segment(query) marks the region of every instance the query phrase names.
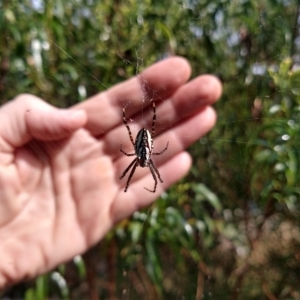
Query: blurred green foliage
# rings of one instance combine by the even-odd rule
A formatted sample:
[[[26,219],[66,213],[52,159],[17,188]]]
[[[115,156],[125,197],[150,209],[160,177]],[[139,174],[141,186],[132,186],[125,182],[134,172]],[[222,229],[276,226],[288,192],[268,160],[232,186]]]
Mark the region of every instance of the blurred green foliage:
[[[203,73],[214,73],[224,82],[224,95],[216,106],[219,117],[217,125],[211,133],[200,140],[189,149],[194,161],[190,175],[170,189],[148,209],[135,213],[131,219],[123,221],[98,245],[84,256],[84,261],[79,256],[72,262],[32,282],[19,284],[4,294],[9,298],[42,299],[56,297],[63,299],[98,299],[213,299],[300,299],[300,259],[299,200],[300,98],[299,81],[300,77],[299,10],[298,1],[267,0],[259,1],[250,0],[236,1],[221,0],[201,1],[121,0],[117,1],[77,0],[30,1],[2,0],[0,4],[0,98],[2,104],[20,93],[32,93],[57,106],[67,107],[134,75],[155,61],[174,54],[186,57],[191,63],[194,76]]]

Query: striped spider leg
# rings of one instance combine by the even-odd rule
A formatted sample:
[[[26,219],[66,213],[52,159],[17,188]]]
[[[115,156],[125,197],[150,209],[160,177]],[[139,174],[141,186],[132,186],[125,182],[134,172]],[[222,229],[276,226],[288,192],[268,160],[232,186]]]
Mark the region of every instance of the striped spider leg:
[[[154,188],[155,189],[151,190],[145,187],[144,188],[150,192],[155,193],[157,185],[158,179],[162,183],[163,181],[160,176],[160,174],[153,161],[151,158],[152,155],[161,155],[168,149],[169,141],[163,150],[159,152],[153,152],[153,141],[155,134],[156,112],[155,102],[152,102],[153,111],[152,128],[151,134],[147,129],[143,128],[139,131],[134,142],[130,128],[127,122],[125,111],[125,107],[123,107],[123,122],[127,129],[131,142],[134,147],[135,153],[126,153],[122,148],[122,144],[120,147],[120,151],[127,156],[136,156],[135,158],[123,172],[119,179],[122,179],[127,173],[131,169],[130,175],[129,176],[125,187],[124,192],[127,192],[130,182],[132,178],[137,167],[139,166],[143,168],[145,167],[149,167],[151,173],[154,181]]]

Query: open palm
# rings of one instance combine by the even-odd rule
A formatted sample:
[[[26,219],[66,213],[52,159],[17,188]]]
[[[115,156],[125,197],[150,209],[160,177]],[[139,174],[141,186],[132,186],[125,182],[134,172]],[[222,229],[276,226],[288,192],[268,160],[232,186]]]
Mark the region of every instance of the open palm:
[[[211,129],[216,119],[213,109],[209,106],[220,96],[221,88],[219,81],[210,75],[201,76],[187,83],[190,73],[190,67],[183,58],[171,58],[146,69],[142,74],[93,97],[71,109],[65,110],[57,109],[31,95],[22,95],[4,106],[0,110],[0,258],[0,288],[24,279],[34,277],[83,252],[102,238],[116,222],[130,215],[138,209],[148,205],[165,189],[184,175],[189,169],[191,163],[189,155],[183,150]],[[151,129],[152,115],[151,110],[147,110],[151,101],[155,101],[157,109],[156,137],[154,141],[154,152],[160,152],[169,141],[169,149],[161,155],[153,157],[164,182],[158,184],[156,193],[147,192],[143,187],[153,188],[153,178],[148,168],[138,168],[132,179],[128,191],[124,193],[127,177],[119,180],[120,175],[134,158],[123,155],[120,151],[120,143],[126,152],[134,152],[125,126],[122,122],[122,107],[126,105],[126,114],[135,121],[132,126],[133,136],[142,126]]]

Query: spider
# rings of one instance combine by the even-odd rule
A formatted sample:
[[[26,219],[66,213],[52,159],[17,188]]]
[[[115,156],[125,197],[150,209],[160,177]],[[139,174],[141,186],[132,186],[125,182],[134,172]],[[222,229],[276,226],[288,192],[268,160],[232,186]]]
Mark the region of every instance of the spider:
[[[152,155],[160,155],[166,151],[168,147],[169,143],[168,141],[165,148],[160,152],[153,152],[153,139],[155,134],[155,130],[156,114],[155,102],[153,102],[153,109],[152,130],[151,135],[148,129],[143,128],[139,131],[134,142],[129,125],[128,125],[125,113],[125,107],[123,107],[123,122],[126,127],[128,131],[129,137],[134,147],[135,153],[126,153],[122,148],[122,143],[120,147],[120,151],[127,156],[136,156],[136,157],[123,172],[119,179],[121,179],[126,175],[128,171],[132,168],[125,187],[124,192],[127,192],[129,185],[137,166],[143,167],[149,167],[154,181],[155,182],[153,191],[145,187],[144,188],[150,192],[155,193],[157,185],[157,177],[162,184],[163,181],[160,176],[160,174],[153,161],[151,158]]]

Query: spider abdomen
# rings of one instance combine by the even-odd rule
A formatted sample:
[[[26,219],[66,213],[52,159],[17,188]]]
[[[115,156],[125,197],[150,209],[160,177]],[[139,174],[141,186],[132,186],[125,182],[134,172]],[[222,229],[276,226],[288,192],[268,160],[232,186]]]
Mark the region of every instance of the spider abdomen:
[[[137,158],[138,164],[142,167],[148,167],[153,148],[153,142],[152,137],[150,133],[147,129],[143,128],[138,132],[135,142],[135,151]]]

